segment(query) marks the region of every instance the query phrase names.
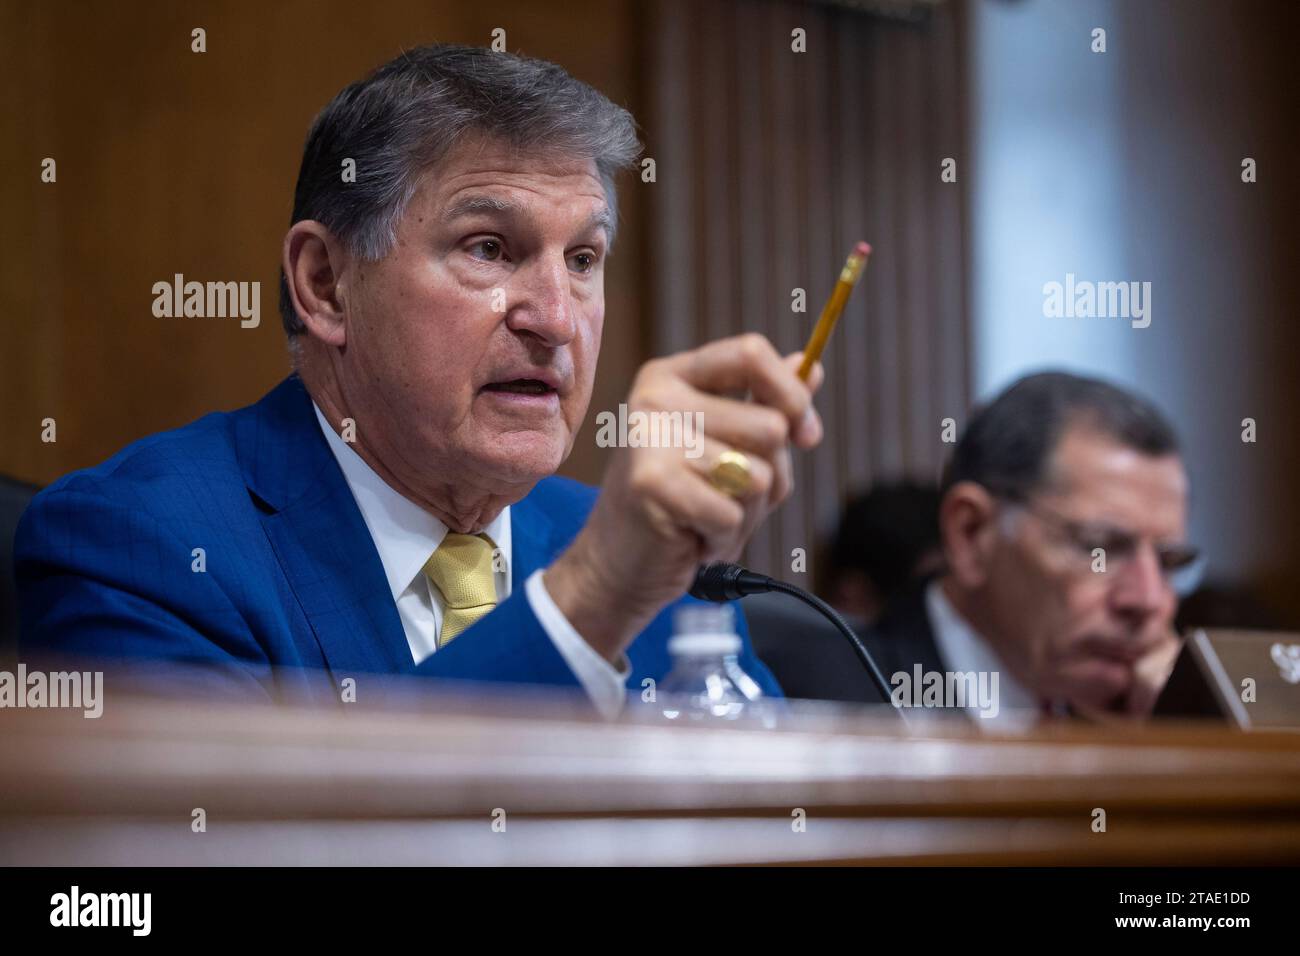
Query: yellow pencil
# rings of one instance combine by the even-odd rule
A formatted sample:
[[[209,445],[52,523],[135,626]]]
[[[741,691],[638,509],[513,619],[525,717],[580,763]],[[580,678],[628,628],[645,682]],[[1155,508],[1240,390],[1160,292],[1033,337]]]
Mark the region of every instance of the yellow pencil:
[[[806,382],[814,365],[818,361],[852,291],[864,270],[871,251],[870,245],[860,240],[849,255],[828,301],[824,308],[804,350],[804,356],[798,372],[800,378]]]

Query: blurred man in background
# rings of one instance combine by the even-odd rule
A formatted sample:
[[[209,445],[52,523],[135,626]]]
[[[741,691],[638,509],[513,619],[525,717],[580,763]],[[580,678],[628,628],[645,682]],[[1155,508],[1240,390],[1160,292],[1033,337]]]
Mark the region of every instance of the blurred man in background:
[[[829,546],[818,582],[818,593],[856,625],[869,627],[888,604],[902,596],[913,583],[940,571],[943,562],[938,525],[939,495],[936,487],[904,482],[878,485],[848,501]]]
[[[945,477],[937,515],[944,561],[943,572],[896,597],[864,638],[886,678],[904,674],[910,687],[923,674],[997,674],[997,703],[990,722],[1032,714],[1073,714],[1099,720],[1147,716],[1182,645],[1173,628],[1178,593],[1197,569],[1197,554],[1186,542],[1188,482],[1174,430],[1155,407],[1135,395],[1097,380],[1051,371],[1023,378],[975,413],[957,445]],[[818,644],[819,653],[780,658],[759,646],[790,695],[865,702],[880,699],[846,644]],[[970,700],[961,706],[973,713],[980,709]]]
[[[1195,572],[1197,554],[1186,542],[1188,481],[1172,427],[1155,407],[1135,395],[1098,380],[1051,372],[1024,377],[975,414],[959,441],[945,478],[939,516],[946,572],[883,615],[869,639],[887,675],[921,665],[923,671],[999,673],[1000,711],[1070,713],[1095,719],[1148,716],[1181,648],[1172,626],[1181,576]]]

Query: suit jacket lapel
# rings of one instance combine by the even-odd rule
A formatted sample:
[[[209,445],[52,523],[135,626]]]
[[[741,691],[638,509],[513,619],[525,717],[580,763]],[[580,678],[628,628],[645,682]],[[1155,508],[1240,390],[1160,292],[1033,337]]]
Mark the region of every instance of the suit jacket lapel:
[[[237,423],[236,442],[249,491],[262,503],[262,523],[277,560],[308,621],[331,671],[342,677],[350,672],[409,673],[415,667],[381,562],[362,515],[320,429],[307,392],[295,374],[271,392]]]

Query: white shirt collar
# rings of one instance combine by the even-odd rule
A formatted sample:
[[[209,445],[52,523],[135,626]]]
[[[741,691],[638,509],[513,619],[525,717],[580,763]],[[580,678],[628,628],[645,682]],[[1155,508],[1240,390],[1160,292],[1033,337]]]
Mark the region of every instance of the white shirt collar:
[[[927,586],[925,596],[927,611],[941,659],[948,670],[954,672],[998,672],[1000,711],[1038,711],[1038,698],[1015,678],[986,640],[957,612],[943,592],[940,581],[937,577]]]
[[[394,600],[408,589],[449,530],[444,523],[390,487],[334,430],[313,400],[313,406],[318,422],[351,490],[379,554]],[[509,587],[512,552],[510,510],[508,506],[482,531],[489,537],[504,559],[506,587]]]

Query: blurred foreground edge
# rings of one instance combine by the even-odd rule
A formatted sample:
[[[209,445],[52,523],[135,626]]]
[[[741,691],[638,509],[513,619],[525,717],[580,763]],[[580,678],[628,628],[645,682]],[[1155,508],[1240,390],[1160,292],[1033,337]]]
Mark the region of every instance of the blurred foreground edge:
[[[111,696],[97,720],[77,710],[0,709],[0,865],[120,866],[227,865],[612,865],[819,864],[1130,865],[1283,864],[1300,863],[1300,734],[1244,734],[1214,723],[1162,723],[1140,728],[1097,728],[1064,723],[1018,735],[979,735],[964,721],[922,720],[909,729],[870,709],[792,702],[779,728],[676,726],[653,716],[655,709],[629,692],[628,716],[615,724],[599,721],[579,701],[536,693],[499,696],[450,688],[415,707],[375,710]]]

